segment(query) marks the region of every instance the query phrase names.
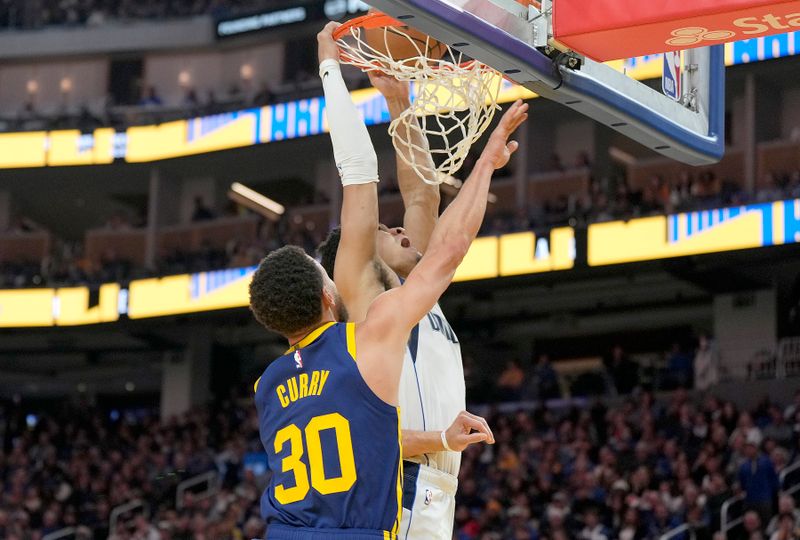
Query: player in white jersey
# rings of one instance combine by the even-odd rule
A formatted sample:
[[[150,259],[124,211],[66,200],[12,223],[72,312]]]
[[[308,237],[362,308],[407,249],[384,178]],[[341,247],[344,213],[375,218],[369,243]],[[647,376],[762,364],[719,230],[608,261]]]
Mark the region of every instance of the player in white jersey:
[[[412,332],[402,373],[400,395],[403,435],[404,479],[403,517],[398,538],[413,540],[450,540],[452,535],[458,474],[462,450],[472,443],[494,442],[492,433],[484,419],[465,411],[465,387],[460,347],[457,337],[437,304]],[[424,184],[402,160],[398,158],[398,181],[405,206],[404,228],[375,227],[371,237],[340,245],[340,231],[334,229],[319,249],[323,265],[336,282],[352,320],[362,320],[371,302],[384,291],[397,286],[410,273],[425,251],[438,216],[440,198],[438,187]],[[385,76],[370,74],[373,84],[386,97],[391,115],[395,118],[410,106],[408,84]],[[361,246],[377,241],[377,258],[365,260],[360,256]],[[338,135],[331,131],[335,155]],[[354,157],[336,156],[337,162]],[[415,147],[426,147],[422,141],[416,141]],[[348,211],[346,200],[343,209],[343,219]],[[417,158],[431,159],[429,154]]]

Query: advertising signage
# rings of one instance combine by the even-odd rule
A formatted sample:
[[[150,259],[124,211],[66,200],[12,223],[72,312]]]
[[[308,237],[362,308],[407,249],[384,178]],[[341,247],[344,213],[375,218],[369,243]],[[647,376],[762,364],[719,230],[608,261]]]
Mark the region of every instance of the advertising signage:
[[[229,18],[221,19],[216,22],[216,36],[221,39],[307,22],[322,21],[328,19],[337,20],[346,16],[350,16],[366,12],[368,7],[365,3],[359,0],[329,0],[318,1],[286,3],[285,7]]]

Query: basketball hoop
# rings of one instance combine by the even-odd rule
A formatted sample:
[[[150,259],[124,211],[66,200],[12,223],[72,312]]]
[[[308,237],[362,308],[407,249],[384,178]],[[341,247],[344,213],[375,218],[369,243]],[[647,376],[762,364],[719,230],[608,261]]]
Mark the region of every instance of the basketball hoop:
[[[341,50],[340,60],[366,72],[378,71],[402,81],[413,83],[416,96],[411,105],[402,115],[391,122],[389,132],[398,155],[426,183],[436,185],[459,170],[468,156],[471,147],[489,126],[498,107],[497,103],[502,77],[492,68],[475,60],[465,59],[463,55],[449,46],[409,28],[403,23],[378,11],[347,21],[335,31],[333,36]],[[434,167],[426,158],[428,151],[434,158]],[[431,149],[430,138],[439,139]]]

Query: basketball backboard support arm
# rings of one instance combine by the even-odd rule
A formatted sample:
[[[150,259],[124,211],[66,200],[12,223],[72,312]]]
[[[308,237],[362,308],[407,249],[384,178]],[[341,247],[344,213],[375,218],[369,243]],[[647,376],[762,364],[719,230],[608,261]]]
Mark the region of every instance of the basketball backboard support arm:
[[[509,78],[544,97],[563,104],[620,132],[659,153],[691,165],[703,165],[719,161],[724,153],[725,80],[724,49],[720,46],[693,50],[686,53],[686,99],[677,103],[655,90],[606,65],[584,58],[577,70],[555,61],[534,46],[536,24],[528,21],[528,10],[512,0],[369,0],[374,7],[494,68]]]

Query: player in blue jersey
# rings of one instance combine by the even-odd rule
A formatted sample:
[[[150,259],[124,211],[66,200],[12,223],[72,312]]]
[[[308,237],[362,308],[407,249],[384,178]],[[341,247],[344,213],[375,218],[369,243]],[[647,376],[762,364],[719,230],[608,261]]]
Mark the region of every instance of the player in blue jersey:
[[[527,116],[527,106],[518,102],[506,113],[491,138],[464,188],[438,221],[425,254],[402,286],[387,291],[373,301],[363,322],[340,323],[347,318],[335,285],[321,266],[296,247],[289,246],[273,252],[261,262],[250,284],[250,305],[256,319],[267,328],[286,336],[291,349],[268,366],[255,386],[261,437],[273,475],[261,501],[270,540],[396,538],[401,514],[402,480],[398,390],[409,331],[429,312],[447,286],[480,227],[485,211],[489,184],[494,170],[505,166],[518,145],[507,138]],[[335,26],[329,26],[319,35],[321,70],[327,101],[328,118],[332,132],[349,133],[346,145],[333,145],[347,195],[342,212],[343,225],[342,246],[364,237],[364,227],[373,227],[377,217],[377,162],[365,127],[360,121],[339,73],[338,50],[330,34]],[[334,125],[346,126],[345,132]]]

